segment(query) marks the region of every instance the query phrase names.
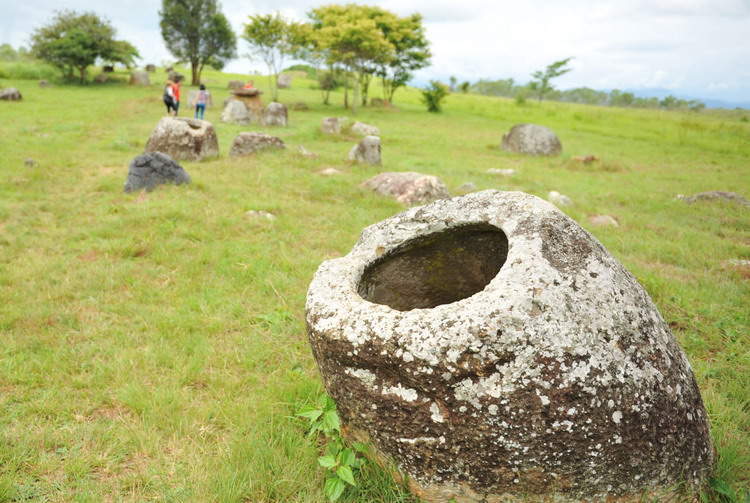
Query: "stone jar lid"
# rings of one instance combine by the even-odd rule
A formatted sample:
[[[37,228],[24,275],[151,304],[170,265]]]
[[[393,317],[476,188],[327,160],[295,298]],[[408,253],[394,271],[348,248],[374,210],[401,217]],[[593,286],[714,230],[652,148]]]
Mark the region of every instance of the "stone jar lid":
[[[322,263],[310,284],[305,311],[310,342],[328,392],[335,398],[345,431],[350,436],[373,442],[377,456],[391,459],[408,475],[413,490],[426,501],[491,501],[509,494],[561,497],[560,501],[652,493],[683,483],[694,490],[710,472],[713,461],[706,414],[690,365],[648,294],[628,271],[590,234],[548,202],[521,192],[482,191],[413,208],[365,229],[349,255]]]

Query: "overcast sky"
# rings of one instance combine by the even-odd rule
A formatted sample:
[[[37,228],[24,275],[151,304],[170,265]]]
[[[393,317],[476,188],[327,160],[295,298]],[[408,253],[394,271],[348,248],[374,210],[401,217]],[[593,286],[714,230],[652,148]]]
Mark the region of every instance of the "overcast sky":
[[[750,0],[527,0],[523,1],[453,0],[371,0],[357,3],[375,4],[401,14],[422,13],[433,52],[432,66],[416,75],[419,81],[456,75],[460,80],[496,79],[512,77],[520,82],[528,82],[530,73],[556,60],[573,56],[573,71],[556,81],[560,88],[584,86],[600,89],[623,89],[666,88],[685,96],[750,102]],[[108,18],[118,31],[118,36],[135,44],[143,57],[142,63],[172,60],[160,36],[158,25],[159,0],[127,0],[119,2],[104,2],[92,0],[67,0],[64,5],[74,10],[90,10]],[[62,4],[57,0],[0,0],[4,4],[0,21],[0,43],[27,44],[31,30],[47,22]],[[238,33],[249,14],[278,11],[290,18],[303,20],[309,8],[334,2],[302,0],[223,0],[223,10]],[[262,64],[243,58],[232,62],[227,69],[238,72],[262,68]],[[240,42],[239,54],[247,53],[246,43]]]

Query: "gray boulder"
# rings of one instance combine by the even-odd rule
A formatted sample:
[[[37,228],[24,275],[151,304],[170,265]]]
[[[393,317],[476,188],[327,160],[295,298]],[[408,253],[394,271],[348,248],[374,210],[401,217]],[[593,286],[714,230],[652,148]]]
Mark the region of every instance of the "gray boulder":
[[[364,182],[362,186],[370,189],[381,195],[390,197],[405,205],[411,206],[451,197],[444,183],[437,177],[414,172],[385,172],[377,175]]]
[[[267,126],[288,126],[288,111],[286,106],[277,102],[270,102],[263,111],[262,121],[262,125]]]
[[[234,138],[229,155],[233,157],[251,155],[263,150],[272,149],[285,149],[285,144],[281,139],[267,134],[255,132],[243,132]]]
[[[40,88],[44,88],[51,87],[51,83],[46,80],[40,80],[38,84]]]
[[[22,96],[18,89],[11,87],[0,90],[0,100],[11,101],[18,101],[22,100]]]
[[[245,103],[239,100],[233,99],[229,99],[225,104],[224,108],[221,115],[221,121],[223,122],[244,125],[251,123],[251,115],[249,110]]]
[[[351,126],[351,131],[356,134],[362,136],[380,136],[380,130],[375,126],[370,125],[360,122],[356,122]]]
[[[292,83],[293,77],[291,74],[283,73],[278,76],[277,81],[277,85],[279,89],[285,89],[290,88]]]
[[[243,87],[244,85],[245,84],[241,81],[237,80],[230,80],[228,84],[228,89],[238,89]]]
[[[415,493],[428,502],[446,502],[454,498],[460,502],[543,501],[693,501],[692,496],[672,492],[676,489],[695,494],[711,473],[714,460],[707,415],[689,362],[648,294],[632,275],[590,234],[548,202],[521,192],[482,191],[417,207],[366,228],[349,254],[320,264],[307,293],[306,314],[308,337],[327,391],[336,402],[344,433],[349,438],[373,443],[375,458],[392,460],[406,474]]]
[[[321,131],[325,134],[340,134],[343,127],[348,120],[347,118],[327,117],[322,120],[321,127]]]
[[[145,148],[145,152],[162,152],[177,160],[186,160],[197,161],[207,158],[219,156],[218,138],[212,124],[207,121],[196,119],[177,117],[164,117],[159,122],[151,135]]]
[[[169,183],[179,185],[185,183],[190,183],[190,178],[187,172],[176,162],[166,154],[159,152],[150,152],[138,156],[131,161],[124,189],[126,193],[144,189],[151,192],[157,185]]]
[[[750,201],[739,194],[734,192],[716,191],[709,191],[705,192],[697,193],[691,196],[678,195],[677,198],[682,200],[689,204],[692,204],[699,201],[706,201],[721,200],[733,202],[746,206],[750,206]]]
[[[348,157],[350,161],[360,162],[375,165],[381,165],[381,149],[380,138],[376,136],[366,136],[356,145],[350,150]]]
[[[135,71],[131,73],[129,83],[131,85],[139,85],[146,86],[150,85],[150,80],[149,73],[145,71]]]
[[[503,135],[501,147],[505,150],[510,152],[544,156],[559,155],[562,151],[562,146],[560,141],[553,131],[543,126],[532,124],[520,124],[513,127],[507,134]]]

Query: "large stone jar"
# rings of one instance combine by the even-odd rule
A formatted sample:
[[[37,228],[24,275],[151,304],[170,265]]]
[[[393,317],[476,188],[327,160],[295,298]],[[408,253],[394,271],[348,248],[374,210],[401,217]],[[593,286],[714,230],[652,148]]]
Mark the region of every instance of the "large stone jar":
[[[597,240],[552,205],[536,197],[518,192],[484,191],[416,207],[365,229],[349,255],[324,262],[315,274],[308,293],[306,310],[309,338],[327,390],[337,402],[345,435],[374,443],[376,458],[393,460],[409,477],[413,491],[430,502],[557,501],[588,501],[648,494],[659,499],[680,484],[691,494],[711,472],[713,458],[706,413],[690,365],[659,312],[640,284]]]

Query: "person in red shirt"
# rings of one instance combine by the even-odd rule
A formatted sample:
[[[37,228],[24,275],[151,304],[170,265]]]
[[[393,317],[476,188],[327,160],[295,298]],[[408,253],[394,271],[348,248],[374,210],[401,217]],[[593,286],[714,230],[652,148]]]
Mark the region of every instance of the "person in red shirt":
[[[254,81],[250,80],[242,87],[245,89],[253,89],[254,87]]]
[[[172,86],[173,101],[174,115],[177,116],[178,114],[180,102],[180,82],[176,78]]]

